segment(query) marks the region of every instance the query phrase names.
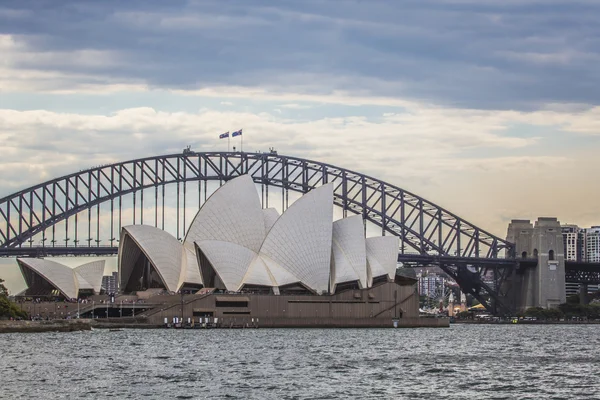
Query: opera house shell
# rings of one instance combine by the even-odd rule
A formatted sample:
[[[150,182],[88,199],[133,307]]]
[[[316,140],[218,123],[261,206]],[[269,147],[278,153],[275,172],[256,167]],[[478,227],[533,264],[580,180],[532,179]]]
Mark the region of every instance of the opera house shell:
[[[333,184],[328,184],[315,188],[298,199],[281,215],[273,208],[263,209],[252,178],[246,174],[229,181],[212,194],[197,213],[182,243],[161,229],[144,225],[122,227],[118,257],[119,286],[122,292],[140,291],[152,288],[163,288],[170,292],[208,288],[234,292],[247,291],[280,294],[310,293],[315,294],[333,294],[345,289],[365,289],[377,282],[394,280],[399,242],[396,236],[366,238],[363,218],[358,215],[333,222]]]
[[[104,274],[105,260],[94,261],[74,268],[46,259],[32,258],[18,258],[17,262],[28,288],[18,296],[37,297],[62,297],[68,299],[77,299],[83,294],[99,294],[101,290],[102,279]]]

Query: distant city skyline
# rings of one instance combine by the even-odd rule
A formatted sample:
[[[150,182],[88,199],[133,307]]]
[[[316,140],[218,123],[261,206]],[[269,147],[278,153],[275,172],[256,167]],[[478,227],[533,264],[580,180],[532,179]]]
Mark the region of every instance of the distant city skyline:
[[[274,4],[265,0],[197,1],[62,2],[6,1],[0,5],[0,143],[4,151],[0,163],[0,198],[29,186],[88,167],[146,156],[179,152],[188,144],[196,151],[227,150],[227,143],[217,135],[243,128],[245,151],[276,149],[283,154],[318,160],[368,174],[418,194],[502,238],[511,219],[554,215],[562,223],[586,227],[600,225],[599,188],[593,181],[600,145],[600,73],[596,67],[600,50],[595,40],[600,34],[595,18],[600,12],[600,3],[582,0],[542,2],[534,0],[477,2],[472,0],[450,1],[292,1]]]

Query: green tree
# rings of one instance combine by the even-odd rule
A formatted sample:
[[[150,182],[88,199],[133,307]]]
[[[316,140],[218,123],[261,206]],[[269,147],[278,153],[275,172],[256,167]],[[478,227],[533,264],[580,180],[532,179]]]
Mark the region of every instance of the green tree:
[[[7,297],[8,297],[8,290],[3,283],[5,282],[4,280],[0,278],[0,296]]]
[[[21,310],[13,303],[8,299],[8,291],[4,284],[4,280],[0,278],[0,319],[6,318],[26,318],[27,314]]]
[[[468,311],[460,311],[456,316],[457,318],[462,319],[472,319],[473,317],[473,313]]]
[[[555,308],[545,309],[540,307],[536,307],[528,308],[525,312],[525,317],[530,317],[535,318],[541,320],[558,320],[564,316],[563,312],[559,305],[559,309]]]
[[[566,305],[567,304],[579,304],[580,302],[580,297],[578,294],[574,294],[567,297]]]

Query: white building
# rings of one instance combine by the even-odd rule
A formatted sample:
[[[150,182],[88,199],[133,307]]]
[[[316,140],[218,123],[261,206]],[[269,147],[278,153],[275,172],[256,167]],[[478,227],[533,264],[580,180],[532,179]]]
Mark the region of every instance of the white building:
[[[580,228],[576,225],[565,224],[561,226],[565,255],[565,261],[585,261],[586,257],[586,234],[585,229]]]
[[[586,261],[596,263],[600,262],[600,226],[593,226],[593,227],[586,229]]]
[[[591,228],[580,228],[576,225],[561,225],[565,255],[565,261],[596,262],[600,262],[600,227],[596,226]],[[565,283],[567,296],[572,295],[579,294],[580,284],[576,283]],[[588,285],[588,292],[593,292],[598,289],[598,285]]]
[[[394,236],[365,238],[363,221],[360,215],[333,222],[333,185],[329,184],[313,189],[295,202],[280,216],[275,209],[263,210],[251,176],[243,175],[228,182],[216,191],[204,204],[195,217],[182,244],[170,234],[152,226],[136,225],[123,227],[120,240],[118,264],[120,290],[126,292],[140,291],[152,288],[163,288],[171,292],[205,287],[229,291],[258,291],[276,294],[306,292],[320,294],[331,293],[351,287],[360,288],[371,287],[375,282],[394,280],[400,239]]]
[[[82,293],[91,294],[100,294],[105,264],[104,260],[95,261],[84,264],[76,268],[71,268],[67,266],[47,259],[29,258],[18,258],[17,262],[28,288],[17,296],[38,297],[63,297],[67,299],[78,299]]]

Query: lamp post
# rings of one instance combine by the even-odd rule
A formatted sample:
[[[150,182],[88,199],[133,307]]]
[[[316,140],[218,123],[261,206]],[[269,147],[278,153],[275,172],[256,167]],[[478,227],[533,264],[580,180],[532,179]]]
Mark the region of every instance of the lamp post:
[[[184,300],[184,292],[185,291],[181,290],[181,320],[183,325],[183,314],[184,314],[183,310]]]

